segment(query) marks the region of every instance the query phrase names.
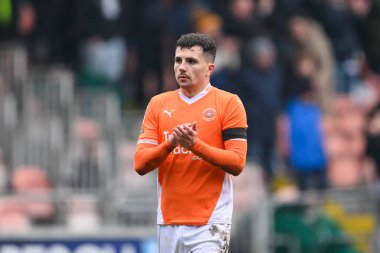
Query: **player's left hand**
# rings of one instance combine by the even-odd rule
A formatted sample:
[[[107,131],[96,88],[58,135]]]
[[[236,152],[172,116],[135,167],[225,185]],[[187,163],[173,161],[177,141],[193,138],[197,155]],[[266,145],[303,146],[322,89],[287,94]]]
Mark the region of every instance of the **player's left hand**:
[[[192,147],[195,143],[197,138],[197,126],[195,120],[194,122],[190,124],[188,123],[176,126],[173,130],[173,135],[174,137],[181,146],[188,149]]]

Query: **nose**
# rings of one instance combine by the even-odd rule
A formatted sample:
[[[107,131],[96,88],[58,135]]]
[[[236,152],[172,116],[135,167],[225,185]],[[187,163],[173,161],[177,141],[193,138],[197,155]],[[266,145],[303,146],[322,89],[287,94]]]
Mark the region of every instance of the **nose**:
[[[185,62],[181,62],[179,65],[179,70],[182,72],[186,71],[186,63]]]

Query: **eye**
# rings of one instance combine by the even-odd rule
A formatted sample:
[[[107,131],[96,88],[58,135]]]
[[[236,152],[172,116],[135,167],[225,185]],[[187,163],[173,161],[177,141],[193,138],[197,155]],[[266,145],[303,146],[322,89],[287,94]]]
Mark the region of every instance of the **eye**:
[[[192,59],[188,59],[188,63],[191,64],[195,64],[196,62],[196,60]]]
[[[175,63],[181,63],[182,62],[181,58],[175,58]]]

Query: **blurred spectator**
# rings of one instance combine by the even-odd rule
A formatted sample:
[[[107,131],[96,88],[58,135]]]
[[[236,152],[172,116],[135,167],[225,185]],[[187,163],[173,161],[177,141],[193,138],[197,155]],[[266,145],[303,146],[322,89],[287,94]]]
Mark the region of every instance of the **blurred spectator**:
[[[36,11],[34,6],[31,1],[25,0],[7,0],[1,2],[0,27],[0,39],[4,41],[12,41],[24,36],[31,34],[35,28],[36,24]]]
[[[194,24],[196,32],[207,34],[215,40],[218,45],[215,62],[215,68],[211,77],[211,82],[214,86],[224,90],[236,93],[238,88],[235,86],[239,85],[236,81],[236,76],[241,64],[240,44],[238,39],[232,36],[225,35],[223,28],[223,21],[219,15],[210,12],[200,11],[194,19]]]
[[[73,142],[71,145],[71,153],[68,158],[69,162],[70,171],[67,171],[66,175],[68,182],[68,186],[75,190],[85,193],[97,193],[105,187],[106,179],[105,169],[106,167],[111,174],[111,169],[107,168],[104,158],[105,154],[102,132],[100,126],[96,121],[85,119],[80,119],[74,124]]]
[[[336,90],[340,93],[349,93],[356,86],[360,84],[360,75],[362,50],[358,34],[355,26],[353,17],[350,12],[345,0],[324,0],[319,2],[319,6],[316,9],[316,16],[323,27],[331,42],[334,53],[334,57],[336,61]]]
[[[284,45],[285,50],[286,64],[291,65],[296,57],[302,52],[308,52],[313,54],[318,64],[318,68],[313,81],[316,86],[317,96],[317,100],[324,110],[328,110],[330,102],[334,94],[334,77],[335,61],[330,42],[323,30],[318,23],[302,12],[294,14],[290,17],[288,25],[289,25],[290,37],[285,46]]]
[[[271,179],[273,173],[275,156],[276,128],[276,121],[280,111],[281,101],[281,92],[284,84],[282,69],[277,65],[276,58],[276,48],[272,41],[266,37],[257,37],[250,42],[245,55],[247,56],[246,62],[242,67],[238,82],[241,87],[239,94],[246,108],[249,128],[248,129],[248,158],[256,161],[265,171],[265,175],[267,180]]]
[[[364,183],[366,178],[366,170],[364,169],[365,139],[364,135],[366,122],[365,124],[364,112],[346,95],[335,96],[331,117],[334,119],[333,127],[326,136],[326,146],[328,150],[329,162],[329,175],[331,186],[337,187],[338,186],[352,187],[360,185]]]
[[[127,59],[127,47],[125,22],[126,16],[124,2],[120,0],[84,0],[75,2],[74,19],[73,25],[76,29],[77,42],[80,66],[80,84],[85,87],[93,87],[104,88],[116,91],[123,98],[127,88],[123,87],[124,83],[126,63]]]
[[[289,19],[293,14],[302,10],[308,10],[310,5],[314,1],[306,0],[295,0],[291,1],[285,0],[276,0],[273,9],[273,13],[271,17],[271,28],[274,35],[281,40],[284,38],[289,31],[288,27],[288,23]]]
[[[84,118],[80,118],[75,122],[73,124],[73,131],[74,137],[75,139],[83,142],[85,141],[98,140],[101,136],[101,128],[99,124],[95,121],[91,119]]]
[[[147,1],[145,2],[141,1],[136,11],[138,11],[137,22],[138,29],[136,39],[137,62],[136,73],[136,100],[140,107],[144,106],[153,94],[157,94],[162,87],[162,74],[163,68],[162,64],[163,52],[163,44],[164,42],[163,35],[165,31],[165,8],[164,1]]]
[[[100,173],[101,171],[99,167],[98,158],[98,147],[96,141],[89,141],[83,143],[81,156],[78,159],[74,164],[73,173],[71,176],[70,183],[73,189],[86,190],[90,191],[99,189],[101,186],[101,181],[102,179]]]
[[[363,111],[346,95],[339,95],[334,98],[331,113],[324,118],[325,140],[325,144],[329,163],[328,166],[328,174],[330,185],[333,187],[355,187],[364,183],[369,180],[367,170],[364,166],[365,139],[364,135],[365,127],[365,121]]]
[[[195,7],[196,1],[182,0],[178,1],[172,0],[161,0],[157,1],[147,1],[141,4],[140,9],[139,25],[141,26],[138,32],[137,44],[138,56],[138,67],[136,80],[137,90],[137,102],[144,107],[151,97],[165,90],[169,90],[176,85],[176,81],[172,76],[172,49],[175,45],[176,39],[182,34],[193,31],[192,21],[192,17]]]
[[[314,83],[318,68],[318,64],[315,56],[310,52],[304,51],[306,52],[300,52],[296,55],[293,56],[294,61],[291,62],[291,66],[288,66],[288,71],[285,85],[283,90],[283,94],[284,106],[295,96],[299,95],[300,90],[304,90],[305,80],[309,80]],[[313,84],[313,85],[315,89],[315,84]]]
[[[294,174],[295,180],[298,186],[299,190],[322,189],[326,188],[327,184],[326,170],[327,168],[327,159],[324,147],[324,135],[322,125],[322,113],[320,108],[316,102],[315,90],[310,79],[304,78],[299,84],[297,95],[290,101],[281,118],[279,128],[279,141],[280,153],[283,158],[287,160]]]
[[[0,40],[13,43],[16,42],[21,43],[27,48],[29,61],[34,64],[44,64],[56,62],[63,62],[68,63],[67,59],[71,59],[72,52],[67,47],[67,26],[69,17],[66,13],[71,13],[70,5],[71,1],[53,0],[47,2],[42,0],[15,0],[11,1],[5,0],[2,3],[0,16],[4,16],[0,22]]]
[[[224,29],[227,35],[235,36],[243,41],[243,43],[247,42],[260,32],[261,23],[256,15],[256,1],[252,0],[229,0],[225,5],[222,14],[223,19],[225,24]]]
[[[31,34],[36,25],[36,21],[37,19],[35,6],[29,1],[21,1],[21,3],[19,7],[19,19],[17,23],[18,25],[18,33],[21,35],[26,35]]]
[[[266,18],[273,14],[276,5],[276,1],[274,0],[258,0],[257,3],[257,10],[258,14],[256,14],[260,17],[264,17]]]
[[[66,48],[67,34],[66,26],[70,17],[67,13],[71,13],[70,5],[70,1],[52,0],[47,2],[43,0],[22,0],[21,2],[29,3],[30,7],[23,11],[22,16],[20,16],[19,30],[20,38],[27,46],[30,57],[30,61],[35,64],[48,64],[66,61],[66,59],[70,57],[71,52]]]
[[[347,0],[346,3],[349,10],[351,14],[354,19],[359,18],[363,18],[367,15],[370,10],[371,6],[372,6],[374,1],[370,0]]]

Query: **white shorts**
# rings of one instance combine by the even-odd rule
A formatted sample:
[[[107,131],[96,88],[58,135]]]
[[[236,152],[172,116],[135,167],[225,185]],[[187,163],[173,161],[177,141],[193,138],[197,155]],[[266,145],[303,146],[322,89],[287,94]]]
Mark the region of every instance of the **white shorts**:
[[[207,224],[209,225],[197,226],[171,225],[158,225],[158,252],[161,253],[226,253],[228,252],[231,230],[231,224]]]

